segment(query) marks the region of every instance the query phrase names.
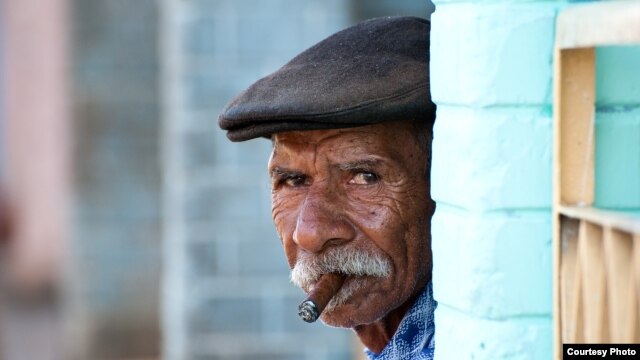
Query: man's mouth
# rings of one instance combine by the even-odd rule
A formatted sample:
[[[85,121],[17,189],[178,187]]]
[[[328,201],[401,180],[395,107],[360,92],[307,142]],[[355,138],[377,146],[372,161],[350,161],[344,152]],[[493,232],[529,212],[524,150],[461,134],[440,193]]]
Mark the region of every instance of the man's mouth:
[[[344,279],[342,285],[338,290],[335,295],[337,295],[341,292],[347,292],[352,295],[356,290],[361,288],[365,285],[361,284],[367,279],[373,278],[373,276],[367,275],[349,274],[345,274],[341,273]],[[322,274],[317,280],[301,289],[307,294],[309,294],[319,281],[326,274]],[[382,278],[376,276],[376,278]]]
[[[358,283],[358,278],[374,277],[381,278],[389,276],[392,268],[391,261],[386,257],[376,252],[351,249],[337,249],[317,255],[304,255],[299,257],[291,273],[291,280],[293,283],[307,292],[309,292],[322,275],[329,273],[337,273],[344,274],[347,278],[343,287],[351,288],[353,285],[345,286],[353,282]]]

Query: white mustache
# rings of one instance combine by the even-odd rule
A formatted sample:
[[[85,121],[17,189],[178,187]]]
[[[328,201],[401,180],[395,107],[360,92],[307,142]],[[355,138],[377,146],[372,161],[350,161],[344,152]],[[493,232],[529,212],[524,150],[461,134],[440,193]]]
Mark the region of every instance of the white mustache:
[[[363,250],[333,248],[319,255],[304,255],[299,257],[295,265],[290,274],[291,282],[308,292],[312,287],[323,274],[328,273],[340,273],[350,276],[364,276],[385,277],[390,274],[392,265],[389,259],[378,253]]]

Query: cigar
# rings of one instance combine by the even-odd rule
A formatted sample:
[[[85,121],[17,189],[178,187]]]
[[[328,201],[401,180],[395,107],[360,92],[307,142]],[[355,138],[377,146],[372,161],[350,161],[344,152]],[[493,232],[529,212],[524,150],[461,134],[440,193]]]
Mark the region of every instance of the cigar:
[[[323,274],[313,287],[308,296],[299,306],[299,316],[305,321],[309,323],[315,322],[331,300],[337,293],[341,287],[345,279],[344,274],[334,273]]]

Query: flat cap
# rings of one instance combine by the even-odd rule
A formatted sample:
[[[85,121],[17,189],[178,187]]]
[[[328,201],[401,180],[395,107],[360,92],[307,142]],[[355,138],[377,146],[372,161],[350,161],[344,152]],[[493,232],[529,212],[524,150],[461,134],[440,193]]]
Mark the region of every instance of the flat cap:
[[[429,39],[430,23],[424,19],[413,17],[386,17],[369,20],[336,33],[301,53],[275,72],[257,81],[228,104],[223,110],[218,123],[231,141],[242,141],[260,137],[268,137],[277,132],[300,130],[313,130],[352,127],[397,120],[415,120],[433,124],[435,117],[435,106],[431,100],[429,85]]]

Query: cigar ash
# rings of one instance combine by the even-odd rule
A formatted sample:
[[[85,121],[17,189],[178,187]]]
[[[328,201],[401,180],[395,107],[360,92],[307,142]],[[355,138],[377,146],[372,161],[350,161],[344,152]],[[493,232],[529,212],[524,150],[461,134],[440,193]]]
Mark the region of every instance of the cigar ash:
[[[345,275],[337,273],[329,273],[320,277],[318,281],[313,287],[306,298],[299,306],[299,315],[305,322],[313,322],[317,320],[335,295],[338,293],[345,279]]]

